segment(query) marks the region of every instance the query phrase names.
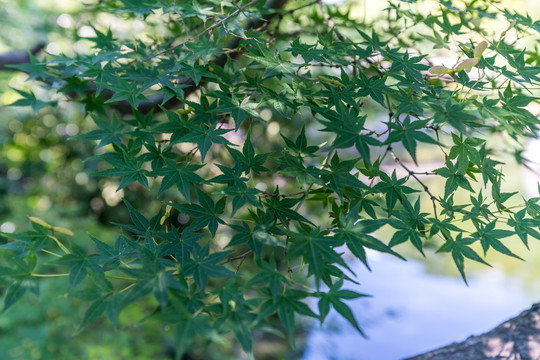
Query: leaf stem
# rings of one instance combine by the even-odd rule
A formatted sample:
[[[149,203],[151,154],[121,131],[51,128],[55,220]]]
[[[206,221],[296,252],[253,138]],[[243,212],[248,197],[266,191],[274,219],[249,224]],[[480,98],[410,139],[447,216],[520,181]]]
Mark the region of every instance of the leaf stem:
[[[69,276],[69,273],[50,274],[45,274],[31,273],[30,275],[34,277],[60,277]]]
[[[118,276],[110,275],[105,275],[106,278],[113,279],[128,281],[132,281],[136,282],[139,280],[135,278],[130,278]]]

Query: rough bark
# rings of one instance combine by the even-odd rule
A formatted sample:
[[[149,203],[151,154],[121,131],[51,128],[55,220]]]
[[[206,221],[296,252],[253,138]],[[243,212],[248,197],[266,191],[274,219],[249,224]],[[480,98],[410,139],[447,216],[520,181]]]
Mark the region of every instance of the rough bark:
[[[405,360],[482,360],[486,359],[509,360],[535,360],[540,359],[540,302],[515,317],[505,322],[488,332],[480,335],[468,337],[465,341],[458,343],[453,343],[449,345]]]

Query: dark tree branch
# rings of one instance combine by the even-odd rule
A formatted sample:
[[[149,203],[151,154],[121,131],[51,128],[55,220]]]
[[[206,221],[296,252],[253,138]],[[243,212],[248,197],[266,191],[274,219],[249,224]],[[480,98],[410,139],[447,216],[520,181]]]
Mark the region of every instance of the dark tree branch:
[[[39,43],[32,48],[28,51],[15,51],[0,55],[0,70],[3,71],[21,71],[21,70],[9,67],[6,67],[6,65],[10,65],[29,64],[30,60],[29,51],[33,55],[35,55],[47,45],[44,43]]]
[[[534,304],[531,308],[523,312],[519,315],[503,323],[489,332],[476,336],[472,336],[460,343],[454,343],[444,347],[407,359],[406,360],[485,360],[489,359],[498,360],[513,360],[540,359],[540,304]]]
[[[5,68],[4,65],[27,64],[31,63],[28,53],[21,51],[17,51],[0,55],[0,70],[20,71],[19,69],[11,68]],[[143,113],[147,113],[152,110],[159,111],[164,98],[164,95],[157,95],[149,98],[149,101],[144,101],[139,103],[137,110]],[[262,19],[251,19],[245,29],[254,29],[260,27],[266,22],[271,20],[276,16],[280,15],[279,11],[271,14],[264,15]],[[134,110],[128,99],[110,104],[111,107],[123,114],[131,114]],[[288,0],[270,0],[265,5],[268,9],[281,10]],[[219,55],[212,63],[218,66],[223,66],[229,57],[233,58],[237,53]],[[184,83],[190,86],[183,89],[185,97],[197,90],[200,86],[196,86],[192,80],[188,78]],[[180,101],[176,98],[172,98],[163,105],[166,108],[173,108],[179,105]],[[239,45],[239,39],[235,37],[227,47],[229,49],[236,49]],[[45,47],[45,44],[38,44],[31,50],[32,54],[36,54]],[[106,89],[102,91],[105,99],[110,99],[115,93],[110,90]],[[228,17],[226,19],[231,17],[248,6],[244,6],[236,11]],[[88,85],[94,89],[97,89],[97,85],[92,82]],[[255,3],[257,1],[251,1],[248,5]],[[200,37],[204,32],[195,37]],[[190,41],[194,40],[193,37]]]
[[[163,96],[160,95],[152,98],[149,102],[141,102],[139,105],[138,110],[143,113],[147,113],[153,109],[158,110],[159,106],[163,101]],[[250,21],[246,27],[246,29],[254,29],[261,26],[280,14],[277,12],[266,15],[261,19],[254,19]],[[114,108],[122,113],[132,113],[132,105],[126,100],[113,104]],[[230,53],[218,56],[212,63],[218,66],[224,66],[228,59],[236,57],[239,53]],[[269,0],[265,5],[267,8],[277,10],[282,8],[287,2],[287,0]],[[190,86],[183,89],[185,96],[187,96],[197,90],[198,88],[190,78],[186,83]],[[240,39],[235,38],[225,47],[229,49],[237,49],[240,43]],[[170,109],[181,103],[177,98],[173,98],[166,103],[165,107]]]

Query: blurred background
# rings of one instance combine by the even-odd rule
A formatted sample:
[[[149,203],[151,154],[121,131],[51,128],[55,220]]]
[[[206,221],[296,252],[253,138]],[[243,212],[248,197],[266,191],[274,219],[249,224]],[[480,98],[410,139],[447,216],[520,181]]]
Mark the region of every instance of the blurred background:
[[[414,355],[488,330],[540,300],[540,244],[532,241],[528,252],[517,239],[508,246],[525,262],[492,254],[488,258],[492,269],[467,262],[469,287],[463,283],[450,257],[434,255],[435,248],[426,250],[427,260],[418,257],[415,251],[404,246],[397,249],[409,258],[407,262],[374,253],[369,254],[372,272],[367,272],[362,264],[350,257],[350,263],[362,284],[350,288],[374,297],[349,303],[369,339],[363,339],[346,321],[332,312],[322,329],[317,323],[305,322],[304,355],[288,352],[286,344],[271,343],[268,358],[392,360]],[[125,196],[138,209],[148,202],[150,194],[133,185],[125,192],[115,192],[118,185],[115,181],[93,178],[87,174],[97,170],[92,143],[68,139],[92,127],[82,105],[60,101],[56,107],[45,106],[35,114],[31,109],[5,106],[21,97],[12,88],[33,90],[38,98],[63,100],[37,82],[27,82],[28,75],[20,72],[0,71],[0,230],[7,233],[24,230],[30,216],[40,217],[52,224],[73,229],[76,243],[92,248],[87,233],[106,240],[114,240],[119,229],[109,226],[110,222],[129,223],[129,217],[120,199]],[[66,288],[62,280],[42,281],[40,298],[26,296],[24,300],[0,315],[0,351],[3,359],[152,359],[167,358],[172,336],[170,329],[158,323],[138,324],[151,304],[130,305],[121,315],[122,331],[114,333],[107,320],[98,321],[74,336],[84,313],[79,300],[58,295],[58,287]],[[73,0],[0,0],[0,54],[16,50],[26,50],[42,41],[50,54],[88,52],[91,44],[83,38],[95,35],[90,23],[127,36],[142,36],[148,24],[140,20],[123,20],[105,13],[95,14],[89,13],[82,2]],[[538,196],[538,173],[512,164],[506,171],[506,191],[521,191],[525,197]],[[353,16],[365,19],[376,18],[386,9],[386,1],[359,1],[352,3]],[[540,19],[540,5],[537,0],[523,1],[503,1],[502,6],[523,13],[528,12],[533,19]],[[273,118],[263,136],[276,136],[287,127],[301,128],[301,115],[289,123]],[[419,161],[432,169],[441,166],[441,160],[419,150]],[[531,142],[523,156],[540,162],[540,142]],[[453,64],[452,54],[441,52],[439,60]],[[222,348],[209,346],[206,352],[215,352],[211,358],[219,358]],[[428,183],[433,192],[441,192],[444,184]],[[537,114],[540,108],[531,103],[531,112]],[[155,22],[151,27],[157,32],[162,25]]]

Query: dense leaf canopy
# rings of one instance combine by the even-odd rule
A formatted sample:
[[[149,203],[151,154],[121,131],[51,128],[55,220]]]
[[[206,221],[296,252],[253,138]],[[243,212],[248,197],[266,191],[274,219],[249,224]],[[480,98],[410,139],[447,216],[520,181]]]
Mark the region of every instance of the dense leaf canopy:
[[[524,15],[501,8],[496,1],[390,1],[384,12],[368,18],[353,4],[327,5],[320,1],[239,1],[104,0],[84,7],[72,17],[81,31],[64,34],[66,42],[77,45],[62,51],[42,51],[2,68],[29,73],[28,82],[48,90],[37,95],[31,86],[14,90],[20,95],[10,106],[30,107],[36,114],[50,106],[74,106],[91,120],[94,125],[69,141],[91,143],[95,154],[87,160],[89,176],[109,179],[121,194],[146,192],[147,202],[122,201],[132,221],[113,224],[122,230],[116,239],[99,238],[95,233],[75,242],[72,231],[32,217],[30,231],[3,234],[1,277],[8,279],[3,310],[12,306],[27,292],[37,293],[42,276],[65,275],[70,279],[66,288],[57,291],[89,302],[80,330],[103,315],[117,328],[119,313],[129,305],[151,297],[150,317],[174,326],[177,359],[196,342],[223,342],[233,334],[247,355],[253,356],[253,333],[264,332],[285,336],[294,348],[298,316],[309,316],[323,322],[331,307],[363,333],[346,301],[366,296],[347,289],[347,283],[358,281],[343,255],[350,252],[368,267],[370,250],[403,258],[400,244],[409,243],[423,256],[429,248],[450,256],[465,281],[465,259],[487,264],[483,257],[491,250],[517,258],[506,243],[515,233],[527,247],[530,238],[540,239],[540,198],[519,200],[516,192],[505,191],[503,166],[509,162],[528,165],[521,155],[526,138],[535,138],[539,122],[530,105],[539,103],[536,89],[540,83],[540,57],[537,45],[540,23]]]

